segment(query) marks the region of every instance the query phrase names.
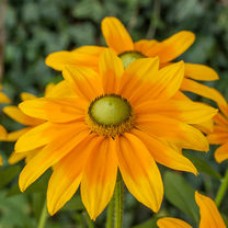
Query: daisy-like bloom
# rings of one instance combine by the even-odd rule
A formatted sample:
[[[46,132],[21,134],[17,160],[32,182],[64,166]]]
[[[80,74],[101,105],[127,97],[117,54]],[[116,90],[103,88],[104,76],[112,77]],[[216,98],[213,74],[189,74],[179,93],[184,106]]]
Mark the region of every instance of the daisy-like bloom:
[[[91,218],[95,219],[102,212],[109,202],[113,194],[118,170],[121,174],[126,186],[135,198],[153,211],[158,211],[163,197],[163,186],[160,174],[156,162],[176,170],[191,172],[195,174],[198,172],[194,166],[175,146],[203,151],[208,151],[208,143],[204,135],[192,125],[208,120],[215,115],[216,110],[208,106],[188,100],[184,101],[178,99],[179,90],[184,74],[184,66],[182,62],[170,65],[160,70],[158,58],[144,58],[137,60],[124,70],[122,62],[112,50],[106,50],[101,56],[99,64],[99,72],[95,71],[90,68],[76,67],[68,67],[63,72],[64,77],[75,97],[67,98],[58,97],[52,98],[43,98],[22,102],[19,107],[25,114],[37,118],[42,119],[46,122],[34,128],[22,136],[17,142],[15,146],[16,153],[37,149],[40,151],[29,161],[20,174],[19,183],[20,189],[23,191],[49,168],[53,166],[53,172],[48,184],[47,197],[47,205],[49,213],[53,215],[72,197],[80,186],[82,200]]]
[[[221,162],[227,159],[228,159],[228,104],[224,105],[219,105],[220,111],[214,118],[214,123],[215,125],[212,133],[208,135],[208,139],[210,144],[216,144],[221,146],[217,148],[215,152],[215,157],[216,161],[220,163]]]
[[[18,140],[21,136],[33,128],[45,122],[44,120],[37,118],[32,117],[27,115],[20,110],[19,107],[15,106],[7,106],[3,108],[3,112],[12,119],[19,123],[23,126],[21,129],[13,131],[7,134],[6,133],[7,137],[4,138],[4,141],[14,141]],[[46,86],[45,93],[45,97],[52,98],[50,97],[61,96],[66,96],[66,94],[70,95],[69,90],[64,87],[66,87],[65,82],[61,82],[56,85],[55,85],[51,83]],[[14,164],[23,159],[26,158],[27,161],[33,157],[36,153],[38,151],[34,150],[32,151],[27,151],[24,153],[17,153],[13,152],[9,158],[8,162],[11,164]],[[24,101],[32,100],[37,98],[36,96],[30,93],[25,93],[25,92],[21,94],[21,100]]]
[[[5,103],[10,103],[10,99],[2,92],[2,87],[0,84],[0,104],[4,103],[7,104]],[[3,126],[1,124],[0,127],[0,140],[5,140],[7,136],[7,132]],[[4,164],[3,163],[3,161],[1,155],[0,156],[0,165]]]
[[[160,68],[164,67],[187,50],[191,46],[195,39],[195,35],[191,32],[187,31],[181,31],[175,34],[161,42],[154,40],[147,40],[145,39],[134,42],[123,24],[115,17],[107,17],[102,20],[102,32],[108,47],[114,50],[117,55],[122,59],[125,67],[127,66],[135,60],[140,58],[151,57],[159,57],[160,63]],[[219,79],[217,73],[211,68],[201,64],[185,63],[185,77],[180,88],[184,91],[187,91],[195,93],[210,99],[216,102],[225,104],[225,101],[220,93],[214,89],[199,83],[195,80],[204,81],[211,81]],[[93,66],[95,69],[97,66],[98,56],[103,52],[104,48],[95,46],[86,46],[73,50],[75,51],[62,51],[53,53],[48,56],[46,60],[47,65],[57,70],[63,70],[66,65]]]
[[[217,208],[215,203],[212,199],[197,192],[195,192],[195,200],[199,208],[200,212],[200,217],[199,228],[226,228],[225,224]],[[157,221],[157,224],[159,228],[191,228],[192,226],[180,219],[169,217],[165,217],[167,218],[162,218]]]

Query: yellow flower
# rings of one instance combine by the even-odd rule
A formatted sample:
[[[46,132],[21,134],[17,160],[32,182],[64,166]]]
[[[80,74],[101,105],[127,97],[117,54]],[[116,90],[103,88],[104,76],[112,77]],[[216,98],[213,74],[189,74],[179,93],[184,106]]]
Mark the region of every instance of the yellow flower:
[[[45,122],[44,121],[44,120],[37,118],[32,117],[27,115],[20,110],[17,106],[7,106],[3,108],[3,112],[11,118],[22,125],[23,126],[20,130],[16,130],[11,132],[7,134],[7,137],[5,137],[4,141],[15,141],[21,137],[24,134],[33,128]],[[63,95],[66,96],[67,91],[70,91],[64,87],[66,87],[65,82],[61,82],[56,85],[52,84],[51,83],[46,86],[45,93],[45,97],[52,97],[59,96]],[[32,150],[34,151],[30,151],[22,153],[17,153],[13,152],[10,156],[8,161],[11,165],[12,164],[16,163],[22,159],[26,158],[27,161],[33,157],[37,152],[36,150]],[[22,93],[21,96],[21,100],[23,101],[32,100],[38,98],[34,95],[29,93]],[[61,90],[61,92],[58,91]],[[64,94],[63,93],[64,90]]]
[[[126,68],[126,66],[136,59],[146,57],[159,57],[160,63],[160,68],[165,66],[182,54],[191,46],[195,39],[195,35],[191,32],[187,31],[181,31],[175,34],[161,42],[154,40],[147,40],[145,39],[134,42],[123,24],[115,17],[105,17],[102,21],[102,32],[108,47],[112,48],[115,52],[122,60]],[[214,89],[199,83],[195,80],[204,81],[210,81],[219,79],[217,73],[211,68],[201,64],[185,63],[185,77],[180,88],[184,91],[189,91],[200,95],[219,103],[225,104],[225,101],[220,93]],[[53,53],[48,56],[46,60],[47,65],[57,70],[63,70],[66,65],[91,66],[97,68],[98,56],[103,52],[104,48],[96,46],[85,46],[71,51],[62,51]]]
[[[216,205],[212,199],[197,192],[195,192],[195,200],[199,208],[200,212],[200,217],[199,228],[226,228],[225,224],[216,206]],[[166,217],[167,218],[162,218],[157,221],[157,224],[159,228],[191,228],[192,226],[187,223],[186,222],[176,218]]]
[[[228,104],[224,105],[220,105],[220,113],[216,113],[218,114],[214,117],[214,122],[215,124],[213,132],[210,135],[209,133],[208,139],[210,144],[216,144],[221,145],[215,152],[215,160],[216,158],[217,162],[221,162],[227,159],[228,159]]]
[[[198,173],[191,161],[183,156],[179,148],[186,148],[203,151],[208,151],[208,142],[202,133],[192,125],[211,118],[217,111],[209,106],[187,100],[183,101],[176,98],[184,75],[184,66],[183,62],[170,65],[160,70],[158,58],[144,58],[137,60],[124,70],[122,62],[111,50],[105,50],[101,56],[99,64],[99,73],[89,68],[77,67],[68,67],[63,72],[64,77],[75,96],[70,98],[65,98],[61,96],[54,98],[42,98],[23,102],[19,107],[26,115],[45,120],[44,124],[39,125],[20,137],[15,146],[16,153],[32,150],[39,149],[37,155],[27,163],[20,175],[19,182],[20,189],[23,191],[50,167],[54,167],[52,176],[49,181],[47,193],[47,202],[48,210],[51,215],[57,212],[74,194],[80,185],[82,200],[91,218],[95,219],[105,209],[113,194],[118,169],[128,189],[135,197],[139,201],[152,210],[158,212],[163,196],[163,187],[161,177],[156,162],[176,170]],[[179,145],[177,149],[172,145]]]

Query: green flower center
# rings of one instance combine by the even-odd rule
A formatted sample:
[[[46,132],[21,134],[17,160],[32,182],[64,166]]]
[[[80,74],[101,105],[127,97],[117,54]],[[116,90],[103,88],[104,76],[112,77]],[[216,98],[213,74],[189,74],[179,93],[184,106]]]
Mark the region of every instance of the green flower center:
[[[101,125],[112,126],[118,125],[124,122],[128,119],[131,114],[131,107],[127,100],[117,95],[106,95],[94,100],[91,104],[89,110],[91,116],[95,122]]]
[[[141,58],[145,58],[145,57],[142,53],[135,51],[129,51],[119,54],[119,56],[121,59],[123,63],[125,69],[126,68],[127,68],[129,64],[130,64],[137,59]]]
[[[129,131],[133,126],[133,113],[132,108],[128,101],[124,98],[118,95],[114,94],[107,94],[109,95],[104,95],[97,98],[90,104],[86,121],[92,131],[97,133],[100,135],[115,137],[117,135],[122,134],[126,131]]]

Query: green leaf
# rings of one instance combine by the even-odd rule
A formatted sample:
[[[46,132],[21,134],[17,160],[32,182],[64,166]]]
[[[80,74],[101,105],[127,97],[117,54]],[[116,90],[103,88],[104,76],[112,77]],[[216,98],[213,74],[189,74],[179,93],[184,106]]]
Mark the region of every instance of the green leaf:
[[[0,188],[1,188],[7,185],[8,184],[17,176],[21,169],[20,166],[16,165],[18,166],[9,166],[0,171]]]
[[[201,158],[195,156],[189,153],[185,152],[184,155],[191,160],[193,164],[194,164],[198,171],[209,175],[210,176],[217,179],[221,179],[222,178],[220,174],[204,160]]]
[[[195,221],[197,222],[198,220],[198,208],[195,202],[194,195],[195,191],[180,174],[172,172],[166,172],[164,176],[165,197],[168,201],[179,209]]]
[[[35,220],[29,216],[30,209],[28,206],[28,202],[25,196],[23,194],[11,197],[7,197],[7,195],[5,191],[0,191],[0,202],[1,202],[0,206],[1,216],[0,223],[0,227],[15,228],[13,227],[35,228]]]

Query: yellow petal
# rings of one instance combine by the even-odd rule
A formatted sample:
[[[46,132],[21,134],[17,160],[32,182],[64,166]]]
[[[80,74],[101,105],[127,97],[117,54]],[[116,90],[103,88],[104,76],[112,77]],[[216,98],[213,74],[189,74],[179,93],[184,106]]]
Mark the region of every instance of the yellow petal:
[[[208,138],[210,144],[223,144],[227,142],[228,136],[228,127],[227,129],[216,125],[214,128],[214,129],[213,133],[209,134],[207,138]],[[222,130],[224,131],[221,131]]]
[[[226,102],[222,95],[221,96],[220,92],[215,89],[204,85],[190,79],[187,79],[185,78],[182,83],[181,88],[183,91],[187,91],[192,92],[207,98],[212,100],[216,102],[219,106],[220,105],[226,104]]]
[[[186,76],[192,79],[196,80],[211,81],[219,79],[219,77],[217,73],[211,68],[207,66],[201,64],[185,63],[185,76]]]
[[[171,100],[167,100],[169,101],[160,102],[156,102],[150,101],[139,104],[135,107],[135,113],[137,113],[137,115],[154,113],[163,115],[191,124],[196,124],[204,122],[211,119],[217,112],[217,110],[209,106],[202,103],[189,101]]]
[[[41,147],[48,143],[51,137],[53,137],[53,134],[55,134],[57,130],[57,127],[52,127],[54,126],[48,123],[44,123],[33,128],[22,135],[18,140],[15,145],[15,151],[18,152],[23,152],[35,149],[36,148]]]
[[[0,166],[4,165],[3,164],[3,160],[1,154],[0,156]]]
[[[196,202],[199,207],[200,213],[200,221],[199,228],[226,228],[225,224],[218,210],[214,201],[210,198],[200,194],[201,193],[195,192],[195,198]]]
[[[0,92],[0,103],[10,103],[11,101],[4,93]]]
[[[158,58],[141,58],[136,60],[135,59],[134,63],[130,64],[126,69],[124,73],[123,80],[124,81],[123,84],[126,83],[130,83],[131,80],[135,80],[137,79],[141,80],[142,83],[154,83],[154,79],[153,76],[158,74],[159,62]]]
[[[157,138],[153,137],[151,137],[143,132],[138,130],[134,130],[133,133],[134,134],[145,144],[148,150],[151,154],[155,161],[165,166],[175,170],[191,172],[197,175],[197,171],[195,167],[190,160],[185,157],[180,153],[167,145]]]
[[[39,153],[30,160],[24,168],[20,174],[19,181],[19,186],[21,191],[25,191],[25,189],[35,181],[41,175],[49,168],[54,165],[70,152],[73,152],[77,145],[89,135],[89,131],[81,126],[75,125],[73,126],[74,132],[72,132],[72,129],[68,127],[65,128],[69,130],[60,129],[62,133],[52,141],[45,147],[39,151]]]
[[[134,49],[134,45],[132,40],[128,32],[124,26],[117,18],[113,17],[105,17],[102,21],[101,25],[102,27],[102,32],[106,42],[108,46],[115,50],[118,53],[116,54],[120,54],[126,51],[130,51]]]
[[[107,94],[116,93],[117,89],[119,85],[119,81],[121,76],[122,76],[124,70],[123,67],[122,61],[116,56],[114,52],[110,50],[105,50],[101,56],[99,64],[100,73],[102,77],[104,92]]]
[[[28,132],[28,131],[32,129],[31,127],[26,127],[24,128],[23,128],[19,130],[13,131],[9,133],[8,133],[6,141],[15,141],[24,134]]]
[[[35,99],[38,98],[36,96],[30,93],[24,92],[20,94],[21,100],[23,101]]]
[[[33,126],[43,123],[43,121],[39,119],[33,118],[24,114],[18,107],[14,106],[8,106],[3,108],[3,112],[13,119],[14,120],[24,125]]]
[[[111,138],[104,138],[103,140],[92,152],[88,160],[84,171],[83,176],[81,183],[81,194],[83,203],[85,206],[91,219],[95,220],[97,216],[101,213],[110,201],[114,191],[116,181],[117,169],[116,149],[115,145],[115,141]]]
[[[176,144],[182,148],[197,150],[202,151],[208,151],[208,142],[202,133],[197,129],[196,128],[184,123],[169,117],[154,115],[140,115],[142,116],[138,116],[136,125],[138,129],[142,130],[148,134],[153,137],[160,137],[169,140],[175,144]]]
[[[191,228],[193,227],[189,225],[189,224],[184,221],[180,219],[169,217],[164,217],[166,218],[162,218],[158,219],[157,224],[159,228]]]
[[[72,89],[73,88],[70,88],[66,80],[63,80],[61,81],[50,88],[50,86],[46,87],[45,93],[45,97],[48,98],[68,98],[75,99],[76,95]]]
[[[52,53],[48,55],[45,61],[46,65],[56,70],[60,70],[61,71],[67,66],[80,66],[91,67],[96,68],[98,63],[100,52],[101,54],[103,49],[101,47],[91,46],[87,46],[83,49],[79,48],[73,51],[60,51]]]
[[[13,165],[14,164],[25,158],[27,154],[26,152],[24,153],[17,153],[14,151],[10,156],[8,160],[9,164]]]
[[[67,66],[63,71],[63,75],[66,80],[69,84],[69,85],[75,92],[75,94],[86,99],[86,100],[90,101],[104,93],[102,86],[102,83],[100,75],[99,75],[93,70],[89,68],[77,67],[71,67]]]
[[[0,127],[0,140],[5,140],[7,137],[7,132],[3,126],[1,124]]]
[[[161,63],[169,62],[170,61],[181,55],[183,53],[191,46],[195,39],[195,35],[191,32],[187,31],[182,31],[173,35],[167,39],[159,43],[147,52],[147,56],[152,56],[150,57],[157,56],[158,56],[160,60]]]
[[[184,64],[182,61],[177,63],[173,64],[168,65],[170,66],[163,67],[155,77],[157,78],[157,82],[155,87],[153,89],[155,93],[155,98],[156,96],[159,97],[161,99],[165,99],[170,98],[176,94],[180,88],[181,84],[183,80],[184,74]]]
[[[29,151],[18,153],[15,151],[12,152],[8,160],[9,164],[11,164],[11,165],[16,163],[23,159],[25,159],[26,164],[38,153],[40,152],[40,148],[39,148]]]
[[[226,143],[218,148],[215,152],[215,157],[216,161],[220,163],[227,159],[228,159],[228,143],[226,140],[227,143]]]
[[[146,56],[146,54],[148,51],[149,50],[153,48],[158,42],[155,40],[140,40],[134,43],[134,47],[135,51],[137,51]]]
[[[87,45],[83,46],[82,46],[73,50],[72,52],[80,53],[82,54],[86,54],[90,56],[94,56],[94,57],[96,56],[99,60],[100,55],[102,54],[105,49],[106,51],[106,47],[96,46],[91,46],[93,45],[85,46]]]
[[[153,86],[156,82],[153,76],[158,74],[158,72],[159,62],[157,58],[141,58],[143,59],[138,59],[134,61],[134,63],[129,65],[125,71],[120,83],[120,87],[118,93],[122,94],[123,96],[132,101],[137,100],[142,98],[146,95],[145,91],[150,92],[152,91],[147,91],[149,87],[151,90],[151,86]]]
[[[66,204],[66,202],[70,200],[75,193],[79,186],[85,164],[91,152],[94,152],[94,148],[101,142],[98,140],[91,135],[84,140],[71,152],[57,163],[54,167],[54,171],[52,174],[48,184],[47,197],[47,204],[48,212],[52,215],[54,214]]]
[[[136,136],[126,133],[125,136],[117,138],[118,148],[117,152],[118,158],[119,168],[122,175],[124,181],[129,191],[138,201],[142,203],[153,211],[157,212],[160,208],[163,196],[163,186],[159,170],[154,160],[145,146]]]
[[[217,124],[225,127],[226,125],[228,128],[228,119],[224,118],[226,117],[221,114],[221,113],[217,113],[217,114],[214,118],[215,123]]]
[[[208,119],[210,120],[207,120],[203,122],[195,124],[194,125],[195,127],[201,131],[206,134],[211,134],[209,133],[213,132],[214,122],[213,124],[213,119]]]
[[[227,103],[225,104],[220,104],[219,107],[221,111],[226,118],[228,124],[228,104]]]
[[[48,120],[54,123],[63,123],[73,121],[78,119],[82,119],[84,117],[85,111],[87,108],[87,103],[82,100],[77,98],[75,99],[64,99],[58,98],[60,99],[54,98],[41,98],[37,99],[26,101],[20,104],[19,106],[22,111],[28,115],[37,118],[45,120]],[[54,115],[52,114],[55,113]]]

